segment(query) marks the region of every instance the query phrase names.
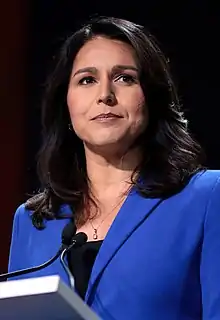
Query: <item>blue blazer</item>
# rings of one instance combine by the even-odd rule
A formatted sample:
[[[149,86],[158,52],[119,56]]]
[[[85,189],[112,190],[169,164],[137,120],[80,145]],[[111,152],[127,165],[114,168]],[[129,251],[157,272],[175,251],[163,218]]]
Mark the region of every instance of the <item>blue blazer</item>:
[[[110,229],[97,256],[91,275],[85,300],[88,305],[103,319],[110,320],[114,319],[121,320],[220,320],[220,171],[207,170],[194,176],[186,187],[179,193],[160,203],[152,213],[149,212],[161,199],[145,199],[132,190],[124,203]],[[14,219],[9,266],[9,271],[30,267],[40,264],[52,257],[60,246],[62,230],[70,219],[47,221],[45,230],[39,231],[32,226],[29,212],[22,204],[16,212]],[[69,285],[67,277],[59,261],[42,270],[22,277],[32,277],[58,274]],[[63,206],[60,215],[67,212],[71,214],[69,206]]]

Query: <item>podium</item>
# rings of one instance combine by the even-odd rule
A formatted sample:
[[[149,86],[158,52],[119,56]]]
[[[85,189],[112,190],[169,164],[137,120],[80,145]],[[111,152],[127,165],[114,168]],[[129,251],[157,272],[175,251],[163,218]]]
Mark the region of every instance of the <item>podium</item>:
[[[61,280],[59,276],[53,275],[55,276],[50,276],[35,278],[0,282],[0,319],[9,320],[101,320],[84,302],[79,296],[75,293]]]

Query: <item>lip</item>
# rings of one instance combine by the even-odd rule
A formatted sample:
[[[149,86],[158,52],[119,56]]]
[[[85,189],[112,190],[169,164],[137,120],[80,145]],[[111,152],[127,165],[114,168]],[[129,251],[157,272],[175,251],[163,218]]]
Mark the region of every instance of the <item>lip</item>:
[[[112,113],[102,113],[96,116],[91,119],[92,120],[101,119],[99,120],[104,119],[109,119],[118,118],[122,118],[122,116]]]

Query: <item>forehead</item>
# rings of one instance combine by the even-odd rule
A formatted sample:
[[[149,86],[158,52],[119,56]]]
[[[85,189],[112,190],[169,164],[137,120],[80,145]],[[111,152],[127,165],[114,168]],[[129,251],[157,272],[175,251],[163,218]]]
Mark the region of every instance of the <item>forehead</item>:
[[[132,65],[136,66],[135,52],[132,47],[128,44],[118,40],[109,39],[102,37],[97,37],[88,41],[79,51],[74,61],[73,66],[73,70],[80,68],[89,66],[93,66],[97,67],[117,65],[117,64],[124,65],[122,64],[128,65]]]

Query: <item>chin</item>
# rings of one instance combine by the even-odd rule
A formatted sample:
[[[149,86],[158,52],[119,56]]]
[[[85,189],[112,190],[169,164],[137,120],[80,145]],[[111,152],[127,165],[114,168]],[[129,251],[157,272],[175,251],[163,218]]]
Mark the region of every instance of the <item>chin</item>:
[[[93,143],[89,143],[91,144],[95,147],[106,147],[116,145],[122,144],[119,139],[100,139],[97,141],[98,140],[91,142]]]
[[[108,151],[120,148],[122,148],[124,143],[123,142],[120,138],[112,137],[108,139],[103,139],[105,138],[100,136],[99,139],[93,139],[89,141],[88,140],[84,143],[90,148],[94,149],[98,151]]]
[[[119,132],[113,132],[105,134],[106,133],[101,130],[88,139],[90,143],[91,144],[98,147],[98,146],[102,147],[103,146],[115,144],[121,143],[124,139],[125,135],[124,131],[123,133]]]

